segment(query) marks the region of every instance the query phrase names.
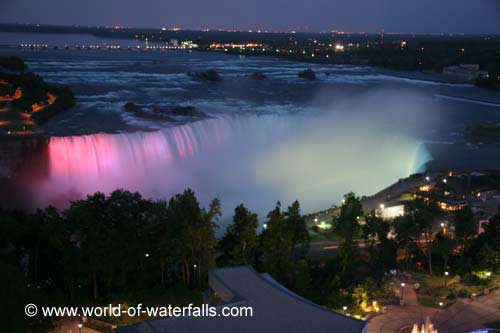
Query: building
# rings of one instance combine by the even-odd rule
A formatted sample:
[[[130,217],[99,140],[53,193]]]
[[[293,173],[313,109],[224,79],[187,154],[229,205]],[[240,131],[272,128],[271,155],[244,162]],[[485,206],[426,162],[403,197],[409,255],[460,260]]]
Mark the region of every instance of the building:
[[[251,306],[253,310],[253,317],[184,317],[159,319],[146,321],[141,323],[122,327],[115,329],[120,333],[165,333],[169,332],[182,333],[208,332],[221,333],[233,333],[237,332],[250,333],[263,332],[276,333],[280,332],[293,333],[305,333],[309,332],[322,333],[332,333],[336,332],[349,333],[367,333],[367,327],[366,322],[331,311],[307,300],[292,292],[277,282],[268,274],[259,274],[251,266],[239,266],[228,268],[217,269],[209,271],[209,287],[216,297],[223,302],[216,307],[229,306]]]
[[[460,210],[467,206],[467,202],[465,200],[453,198],[446,198],[446,197],[438,200],[437,202],[441,209],[447,211],[451,212],[455,212]]]
[[[397,204],[389,206],[384,206],[384,207],[381,211],[381,215],[383,219],[388,220],[394,219],[398,217],[404,216],[405,212],[405,205],[403,204]]]
[[[480,76],[487,74],[485,71],[479,71],[479,64],[460,64],[462,65],[443,67],[443,74],[448,77],[458,81],[472,81],[476,79]]]
[[[482,197],[476,197],[468,201],[473,212],[475,217],[479,223],[479,227],[478,232],[479,234],[484,232],[484,225],[489,223],[490,219],[494,217],[499,212],[500,202],[500,197],[496,196],[492,196],[491,198],[486,198],[486,194]]]

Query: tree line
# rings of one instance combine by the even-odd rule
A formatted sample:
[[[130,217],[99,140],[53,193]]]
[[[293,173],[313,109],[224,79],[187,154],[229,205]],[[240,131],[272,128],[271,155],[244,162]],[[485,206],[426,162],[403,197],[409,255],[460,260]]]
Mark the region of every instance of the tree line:
[[[261,222],[256,214],[242,204],[235,208],[232,220],[218,239],[217,234],[222,213],[219,200],[214,198],[206,208],[201,206],[192,190],[188,190],[165,201],[145,199],[139,193],[117,190],[108,195],[97,193],[73,202],[64,210],[48,207],[33,213],[5,210],[0,211],[0,280],[2,301],[3,323],[13,331],[44,331],[50,323],[36,318],[28,321],[21,309],[29,302],[42,305],[107,304],[117,299],[129,302],[144,301],[141,297],[152,291],[159,294],[166,290],[189,290],[199,292],[206,290],[208,270],[215,267],[251,265],[259,271],[268,273],[287,287],[312,301],[337,310],[347,306],[353,314],[367,306],[369,299],[389,299],[393,296],[387,286],[392,280],[389,272],[396,269],[408,271],[425,271],[431,274],[450,270],[472,279],[479,270],[495,270],[500,261],[500,215],[496,215],[484,228],[484,234],[477,235],[478,225],[470,209],[466,207],[454,216],[454,234],[439,225],[444,213],[434,201],[426,202],[417,199],[408,203],[406,214],[394,220],[384,220],[378,211],[364,213],[360,199],[353,193],[347,194],[332,221],[334,232],[338,238],[338,248],[335,255],[319,259],[309,256],[310,241],[305,219],[297,200],[284,209],[279,201]]]

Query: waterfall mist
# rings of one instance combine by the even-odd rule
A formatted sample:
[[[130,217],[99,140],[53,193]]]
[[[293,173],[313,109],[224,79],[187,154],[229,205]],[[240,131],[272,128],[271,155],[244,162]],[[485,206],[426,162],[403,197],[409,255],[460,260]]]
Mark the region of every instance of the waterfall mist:
[[[345,192],[354,191],[360,195],[372,194],[400,178],[418,170],[430,157],[416,135],[428,110],[418,96],[404,95],[391,90],[367,95],[363,98],[349,101],[325,102],[325,96],[319,95],[314,107],[295,114],[279,115],[226,115],[152,132],[105,134],[51,138],[48,149],[48,176],[38,180],[33,190],[38,206],[50,204],[66,205],[69,201],[97,191],[109,192],[118,188],[140,191],[145,197],[166,198],[189,187],[194,189],[204,205],[215,196],[221,198],[225,216],[230,216],[235,206],[242,202],[263,217],[279,199],[285,204],[299,198],[305,212],[323,209],[338,201]]]

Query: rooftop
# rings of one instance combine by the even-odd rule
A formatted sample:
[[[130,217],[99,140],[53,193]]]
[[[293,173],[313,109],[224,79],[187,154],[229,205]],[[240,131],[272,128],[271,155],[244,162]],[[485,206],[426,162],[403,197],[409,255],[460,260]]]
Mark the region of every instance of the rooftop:
[[[292,292],[280,284],[267,274],[259,274],[251,266],[238,266],[229,268],[216,269],[209,272],[209,281],[210,287],[225,303],[217,306],[251,306],[253,310],[253,317],[203,317],[165,318],[152,320],[137,324],[118,328],[117,331],[121,333],[137,333],[146,332],[150,333],[171,332],[225,332],[229,333],[238,332],[284,332],[291,333],[318,332],[330,332],[355,333],[366,332],[366,322],[336,313],[309,301]]]

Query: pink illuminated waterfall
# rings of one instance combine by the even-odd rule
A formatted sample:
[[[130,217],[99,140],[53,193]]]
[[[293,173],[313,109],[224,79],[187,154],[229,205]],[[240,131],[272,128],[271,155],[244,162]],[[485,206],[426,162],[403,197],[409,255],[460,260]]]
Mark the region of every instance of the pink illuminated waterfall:
[[[65,137],[55,137],[51,138],[48,149],[49,167],[49,176],[46,182],[48,193],[73,193],[77,196],[98,191],[108,192],[118,188],[123,188],[140,191],[147,195],[155,195],[160,193],[162,188],[179,188],[175,183],[186,177],[185,170],[202,151],[206,153],[223,143],[232,132],[225,119],[210,119],[203,121],[164,129],[160,131],[116,134],[99,134]]]
[[[99,191],[107,193],[119,188],[140,192],[146,197],[167,198],[189,187],[195,190],[201,203],[206,205],[214,196],[222,200],[224,213],[229,214],[241,202],[265,215],[276,201],[289,202],[299,198],[305,210],[322,209],[347,192],[354,191],[359,194],[375,193],[388,184],[413,172],[429,158],[424,145],[412,138],[400,136],[395,140],[394,134],[367,125],[365,131],[352,131],[353,125],[339,122],[337,118],[325,117],[265,115],[236,115],[200,121],[152,132],[89,135],[51,138],[48,149],[48,170],[29,184],[29,190],[38,208],[51,204],[64,208],[71,201]],[[360,123],[359,119],[353,119],[357,127]]]

